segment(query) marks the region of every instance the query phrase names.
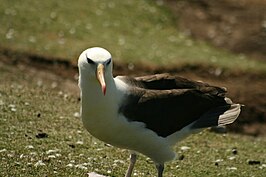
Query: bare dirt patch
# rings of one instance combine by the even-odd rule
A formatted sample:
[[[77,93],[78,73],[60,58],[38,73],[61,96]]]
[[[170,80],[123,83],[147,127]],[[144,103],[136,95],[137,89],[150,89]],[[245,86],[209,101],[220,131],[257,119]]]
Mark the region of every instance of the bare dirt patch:
[[[170,68],[158,67],[143,65],[136,65],[125,63],[115,63],[114,70],[114,75],[141,75],[159,73],[163,73],[165,72],[180,75],[191,79],[204,81],[214,85],[227,87],[228,91],[228,96],[231,97],[234,102],[240,103],[245,105],[238,120],[233,124],[229,126],[229,130],[233,132],[241,133],[255,136],[266,135],[266,90],[265,92],[266,84],[266,76],[253,73],[251,73],[224,71],[218,68],[207,66],[195,66],[189,65]],[[55,58],[51,59],[46,57],[33,54],[23,53],[18,53],[13,51],[1,49],[0,52],[0,61],[5,64],[10,65],[14,67],[23,66],[25,71],[29,70],[33,68],[41,73],[45,73],[51,72],[55,74],[57,80],[62,81],[62,79],[67,80],[67,84],[64,84],[65,89],[78,95],[77,84],[77,77],[78,71],[75,63],[71,63],[66,60]],[[35,77],[38,77],[37,73]]]
[[[217,0],[213,1],[209,0],[182,0],[178,1],[170,0],[165,0],[176,16],[178,28],[179,28],[192,37],[210,42],[216,46],[225,48],[238,53],[244,53],[254,58],[261,59],[265,61],[266,57],[266,0]]]

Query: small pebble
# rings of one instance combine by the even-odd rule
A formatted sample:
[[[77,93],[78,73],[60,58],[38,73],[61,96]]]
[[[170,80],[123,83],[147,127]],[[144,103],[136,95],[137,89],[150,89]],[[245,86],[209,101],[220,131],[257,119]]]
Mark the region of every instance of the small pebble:
[[[107,173],[109,174],[113,171],[110,170],[108,170]]]
[[[31,149],[35,148],[31,145],[26,146],[27,149]]]
[[[2,152],[6,152],[8,150],[4,149],[2,149],[1,148],[0,153]]]
[[[260,165],[262,163],[260,161],[256,160],[249,160],[248,163],[250,165]]]
[[[236,155],[237,155],[238,152],[236,148],[233,148],[232,151],[233,154]]]
[[[4,105],[4,103],[1,99],[0,102],[0,106]]]
[[[94,172],[90,172],[89,174],[88,172],[88,177],[107,177],[102,175],[101,175]],[[96,169],[95,171],[97,171]]]
[[[80,113],[79,112],[75,112],[73,115],[74,117],[79,118],[80,117]]]
[[[229,160],[233,160],[237,157],[233,156],[228,157]]]
[[[187,146],[183,146],[179,148],[184,151],[185,151],[190,149],[191,148]]]
[[[82,141],[77,141],[76,144],[77,144],[81,145],[85,143]]]
[[[69,147],[74,148],[75,148],[75,145],[73,144],[69,144]]]
[[[219,166],[219,163],[224,161],[222,160],[224,159],[218,159],[214,161],[215,166]]]
[[[74,165],[70,163],[71,164],[67,164],[66,167],[73,167]]]
[[[42,162],[44,161],[40,160],[37,162],[36,162],[34,166],[36,167],[39,166],[44,166],[46,164]]]
[[[178,160],[183,160],[185,157],[183,154],[179,156]]]
[[[48,134],[43,132],[39,133],[35,135],[37,139],[38,138],[39,139],[44,138],[48,138]]]
[[[235,167],[228,167],[225,169],[230,170],[237,170],[237,168]]]
[[[48,157],[49,159],[56,158],[56,156],[54,155],[49,155]]]
[[[11,110],[12,112],[16,112],[18,110],[15,108],[11,108]]]
[[[61,151],[58,149],[54,149],[46,151],[46,155],[47,154],[55,153]]]
[[[220,162],[223,162],[223,159],[218,159],[214,161],[218,163]]]
[[[259,168],[259,169],[263,169],[266,168],[266,164],[262,164]]]
[[[31,104],[27,102],[23,103],[27,106],[29,106]]]
[[[53,82],[51,85],[52,88],[56,88],[58,85],[58,83],[57,82]]]
[[[75,164],[75,167],[80,169],[87,170],[87,167],[86,167],[81,164],[77,164],[76,166]]]

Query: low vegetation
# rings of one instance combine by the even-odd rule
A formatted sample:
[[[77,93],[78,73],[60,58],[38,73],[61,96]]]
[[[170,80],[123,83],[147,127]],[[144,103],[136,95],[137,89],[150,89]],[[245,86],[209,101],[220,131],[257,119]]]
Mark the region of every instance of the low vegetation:
[[[149,0],[141,1],[134,1],[128,0],[122,1],[114,0],[110,1],[106,0],[100,2],[95,0],[89,1],[84,1],[78,0],[74,2],[69,0],[47,1],[10,1],[0,0],[1,5],[0,10],[1,21],[0,36],[1,46],[17,50],[37,53],[42,55],[65,58],[75,62],[81,51],[92,46],[101,46],[109,49],[117,61],[136,62],[150,63],[160,65],[175,65],[187,63],[196,64],[214,65],[224,68],[229,68],[235,70],[255,71],[266,72],[266,64],[262,62],[251,60],[242,55],[237,56],[225,51],[214,48],[202,42],[192,40],[184,33],[179,32],[174,17],[163,3],[163,1],[153,1]]]
[[[78,92],[76,84],[71,81],[60,78],[44,71],[27,68],[24,65],[16,67],[5,66],[0,63],[0,130],[0,176],[86,176],[86,174],[93,171],[102,174],[110,176],[123,176],[127,168],[129,151],[118,149],[109,145],[105,144],[90,136],[83,127],[79,115],[79,107]],[[266,141],[262,138],[256,138],[232,134],[217,134],[207,131],[203,131],[202,133],[191,136],[174,147],[177,153],[177,160],[166,164],[165,176],[237,176],[242,177],[257,176],[255,177],[264,176],[266,172]],[[141,155],[134,170],[134,176],[154,176],[156,172],[151,160]]]
[[[86,1],[78,0],[74,2],[69,0],[48,1],[8,1],[0,0],[0,14],[1,18],[0,39],[0,47],[25,52],[54,57],[58,57],[75,62],[81,51],[90,46],[101,46],[107,48],[113,55],[116,61],[153,64],[158,65],[175,65],[190,64],[213,65],[217,67],[244,71],[266,73],[266,64],[262,62],[251,60],[242,55],[237,56],[225,51],[214,48],[205,43],[192,40],[185,34],[178,31],[174,18],[168,9],[164,6],[163,1],[134,1],[128,0],[120,1],[116,0],[110,1],[105,0],[100,2],[96,0]],[[83,127],[79,115],[79,98],[77,84],[70,80],[64,79],[46,71],[39,70],[18,64],[13,66],[5,65],[0,61],[0,172],[0,176],[85,176],[92,171],[109,176],[123,176],[127,168],[129,154],[127,150],[121,150],[99,141],[89,135]],[[233,134],[216,134],[206,130],[199,134],[193,135],[174,147],[177,153],[177,160],[166,164],[165,176],[237,176],[242,177],[259,176],[266,176],[266,140],[262,137],[257,138]],[[150,159],[140,155],[133,176],[154,176],[156,171]]]

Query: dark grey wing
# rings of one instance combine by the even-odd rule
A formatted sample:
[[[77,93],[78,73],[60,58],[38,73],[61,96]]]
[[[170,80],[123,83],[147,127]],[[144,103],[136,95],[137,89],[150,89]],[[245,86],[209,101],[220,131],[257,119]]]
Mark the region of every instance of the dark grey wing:
[[[209,86],[196,86],[195,88],[185,89],[159,90],[152,90],[139,87],[141,84],[134,81],[134,79],[127,83],[131,88],[124,98],[123,104],[120,105],[119,112],[125,116],[130,121],[136,121],[145,123],[147,128],[151,129],[160,136],[165,137],[178,131],[190,124],[194,122],[193,128],[201,128],[220,125],[222,121],[225,124],[230,123],[235,120],[237,116],[235,112],[229,119],[227,115],[221,120],[222,115],[233,108],[230,101],[226,101],[224,96],[224,89]],[[238,106],[236,110],[241,110]]]
[[[176,89],[180,89],[197,88],[200,86],[208,86],[208,84],[200,82],[193,81],[185,78],[174,75],[171,75],[167,73],[163,74],[158,74],[145,76],[133,78],[137,81],[135,82],[140,82],[145,88],[150,89],[163,90]]]
[[[216,94],[218,93],[221,95],[225,95],[226,91],[226,89],[224,88],[212,86],[206,83],[190,80],[182,77],[166,73],[164,74],[158,74],[139,77],[136,77],[118,76],[120,80],[122,80],[128,84],[137,87],[154,90],[162,90],[183,89],[196,89],[204,91],[212,92],[212,94]]]

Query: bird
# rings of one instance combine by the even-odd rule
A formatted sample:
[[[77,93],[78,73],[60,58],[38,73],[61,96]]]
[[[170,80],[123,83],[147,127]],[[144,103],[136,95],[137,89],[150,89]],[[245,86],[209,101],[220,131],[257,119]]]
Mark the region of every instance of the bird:
[[[106,143],[116,147],[129,150],[130,154],[130,162],[125,177],[131,177],[138,154],[142,154],[148,157],[154,162],[157,172],[157,177],[163,177],[164,163],[175,159],[176,154],[173,150],[174,145],[192,133],[196,133],[205,128],[216,126],[222,126],[233,123],[236,120],[240,113],[242,105],[233,103],[230,98],[226,97],[226,88],[222,87],[212,86],[206,83],[189,79],[179,76],[166,73],[134,77],[130,76],[119,76],[113,77],[113,58],[109,51],[101,47],[92,47],[83,51],[78,58],[78,66],[79,74],[78,83],[80,90],[81,104],[80,109],[81,119],[86,130],[93,136]]]

